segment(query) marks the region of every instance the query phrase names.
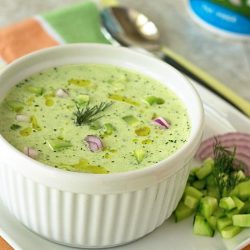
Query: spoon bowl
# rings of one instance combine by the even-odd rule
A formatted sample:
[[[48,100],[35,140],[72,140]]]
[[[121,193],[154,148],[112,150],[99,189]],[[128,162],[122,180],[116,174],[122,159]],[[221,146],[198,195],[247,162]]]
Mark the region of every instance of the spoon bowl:
[[[160,49],[160,44],[159,40],[160,36],[157,26],[143,14],[133,9],[121,7],[114,7],[110,8],[107,8],[102,11],[101,16],[103,25],[108,33],[104,33],[107,39],[110,40],[110,36],[114,39],[120,44],[124,46],[133,47],[139,47],[146,50],[151,51],[156,51]]]

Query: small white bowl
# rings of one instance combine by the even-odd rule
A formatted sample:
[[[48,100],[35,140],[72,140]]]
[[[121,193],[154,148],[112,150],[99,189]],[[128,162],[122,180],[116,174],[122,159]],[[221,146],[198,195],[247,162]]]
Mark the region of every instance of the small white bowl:
[[[0,102],[9,89],[23,79],[35,73],[51,67],[62,65],[84,63],[109,64],[134,70],[158,80],[174,91],[184,103],[187,108],[191,124],[191,131],[188,141],[175,153],[166,159],[152,166],[139,170],[105,175],[80,173],[66,171],[47,166],[28,157],[16,149],[0,135],[0,157],[1,161],[0,168],[0,197],[13,215],[31,230],[50,240],[63,244],[77,247],[96,248],[115,246],[133,241],[149,233],[159,226],[171,215],[182,195],[188,176],[190,168],[190,163],[199,145],[203,131],[204,117],[202,103],[197,93],[188,81],[177,71],[167,64],[156,59],[125,48],[112,47],[108,45],[82,44],[75,44],[50,48],[26,56],[7,66],[0,76]]]

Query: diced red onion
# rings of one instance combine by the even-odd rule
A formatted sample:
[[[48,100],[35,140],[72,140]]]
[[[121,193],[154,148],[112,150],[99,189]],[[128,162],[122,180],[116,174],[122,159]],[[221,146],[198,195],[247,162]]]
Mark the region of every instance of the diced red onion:
[[[24,151],[23,149],[24,154],[25,154],[30,157],[34,159],[35,158],[38,156],[38,151],[36,149],[29,147],[24,147]]]
[[[59,88],[61,89],[57,89],[56,94],[56,96],[61,98],[65,98],[69,96],[68,92],[66,90]]]
[[[29,122],[30,121],[30,117],[26,115],[22,114],[18,114],[17,116],[16,114],[16,120],[20,122]]]
[[[250,176],[250,134],[238,132],[231,132],[224,134],[215,136],[207,139],[202,142],[199,149],[196,154],[195,158],[202,161],[209,157],[213,157],[213,149],[216,142],[220,143],[221,145],[222,146],[232,150],[236,148],[235,158],[241,163],[243,164],[245,169],[245,173]]]
[[[103,148],[103,144],[100,138],[94,135],[90,135],[86,136],[84,140],[87,142],[89,148],[92,152],[96,152],[102,150]]]
[[[170,123],[165,120],[165,119],[161,117],[158,117],[152,120],[152,122],[153,124],[159,126],[161,128],[165,129],[169,129],[170,127]]]

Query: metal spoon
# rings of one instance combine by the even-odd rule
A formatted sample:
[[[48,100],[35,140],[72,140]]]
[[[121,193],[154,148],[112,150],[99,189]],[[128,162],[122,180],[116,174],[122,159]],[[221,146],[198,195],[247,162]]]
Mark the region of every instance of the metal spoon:
[[[185,74],[192,79],[208,88],[221,97],[230,103],[244,114],[250,117],[250,103],[234,93],[233,91],[224,84],[220,82],[210,75],[166,47],[161,45],[159,41],[160,35],[157,26],[143,14],[133,9],[116,6],[103,9],[101,13],[101,17],[103,26],[102,30],[104,35],[112,44],[143,49],[152,53]]]

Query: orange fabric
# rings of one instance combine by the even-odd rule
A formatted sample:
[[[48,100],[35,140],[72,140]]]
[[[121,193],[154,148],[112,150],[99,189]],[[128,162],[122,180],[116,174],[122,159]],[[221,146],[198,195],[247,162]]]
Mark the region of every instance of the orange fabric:
[[[40,49],[53,46],[58,44],[58,42],[48,35],[38,22],[34,19],[29,19],[14,25],[1,29],[0,30],[0,56],[4,61],[8,63],[12,61],[17,58],[29,53]],[[17,37],[20,39],[16,42]]]
[[[0,249],[3,250],[13,250],[13,248],[9,245],[7,243],[4,239],[0,237]]]

